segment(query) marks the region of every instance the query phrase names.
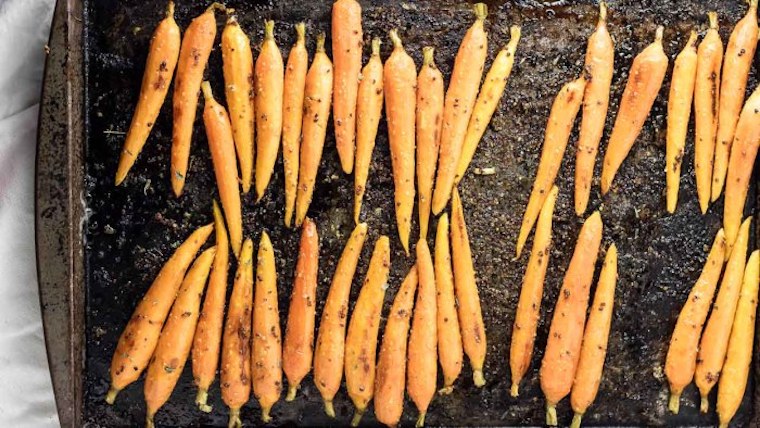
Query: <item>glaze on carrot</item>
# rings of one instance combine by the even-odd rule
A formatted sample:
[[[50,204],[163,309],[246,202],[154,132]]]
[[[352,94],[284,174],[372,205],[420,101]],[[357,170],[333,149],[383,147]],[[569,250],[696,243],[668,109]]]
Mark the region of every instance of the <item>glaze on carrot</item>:
[[[297,40],[289,52],[284,78],[283,113],[283,124],[282,137],[285,192],[285,212],[284,223],[286,227],[291,227],[296,198],[298,181],[300,148],[306,75],[308,70],[308,55],[305,45],[305,23],[296,24]]]
[[[453,384],[461,372],[463,363],[463,349],[459,318],[457,313],[449,234],[449,221],[447,213],[443,213],[438,220],[435,244],[435,258],[434,262],[437,311],[437,330],[439,358],[444,383],[443,388],[439,390],[439,394],[450,394],[453,390]]]

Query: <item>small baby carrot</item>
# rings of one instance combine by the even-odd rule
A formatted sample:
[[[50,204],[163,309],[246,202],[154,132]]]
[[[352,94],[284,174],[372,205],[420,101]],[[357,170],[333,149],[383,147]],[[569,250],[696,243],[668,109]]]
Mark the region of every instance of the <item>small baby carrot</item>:
[[[459,318],[457,313],[451,257],[449,233],[449,221],[447,213],[443,213],[438,220],[434,253],[435,280],[437,303],[437,330],[439,359],[444,381],[443,388],[439,390],[439,394],[450,394],[453,390],[453,384],[461,372],[463,361],[463,349]]]
[[[302,126],[305,84],[308,67],[308,55],[305,45],[305,23],[296,24],[297,40],[289,52],[284,78],[283,113],[283,124],[282,137],[285,192],[285,212],[284,223],[286,227],[290,227],[292,220],[296,199],[299,169],[300,146]]]

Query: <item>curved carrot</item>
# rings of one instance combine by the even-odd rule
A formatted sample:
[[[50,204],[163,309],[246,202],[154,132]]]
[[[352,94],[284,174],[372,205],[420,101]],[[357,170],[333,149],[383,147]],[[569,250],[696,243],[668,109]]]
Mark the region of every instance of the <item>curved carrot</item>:
[[[655,40],[635,57],[631,66],[627,83],[621,99],[619,108],[612,133],[609,139],[604,159],[601,180],[601,191],[604,196],[609,190],[616,174],[635,142],[658,94],[667,69],[668,59],[663,50],[662,43],[664,28],[660,25],[656,31]]]
[[[560,293],[554,311],[546,348],[540,370],[540,380],[541,388],[546,398],[546,424],[552,426],[557,425],[556,411],[555,407],[571,390],[579,360],[591,284],[598,255],[603,226],[600,214],[597,210],[585,222],[580,232],[573,255],[565,275]]]
[[[475,104],[484,68],[488,45],[487,34],[484,29],[484,21],[487,16],[487,6],[483,3],[477,3],[474,7],[476,20],[466,33],[459,47],[455,60],[451,77],[445,98],[443,115],[437,176],[432,202],[432,212],[437,215],[444,209],[450,198],[461,153],[468,126]]]
[[[417,267],[413,265],[397,292],[387,320],[378,359],[376,378],[374,388],[375,415],[379,422],[392,427],[398,425],[403,411],[406,370],[407,343],[411,317],[414,304],[415,292],[418,282]]]
[[[299,169],[299,161],[304,99],[305,84],[308,67],[308,55],[305,45],[305,23],[296,24],[297,39],[288,56],[284,79],[283,112],[283,125],[282,136],[285,189],[285,212],[284,223],[287,228],[291,225],[296,199]]]
[[[202,253],[193,264],[183,281],[174,304],[164,327],[147,371],[144,387],[144,392],[146,404],[146,427],[154,427],[153,419],[155,414],[169,398],[182,372],[190,352],[201,305],[201,300],[211,266],[215,256],[216,248],[212,247]]]
[[[717,234],[700,276],[694,285],[679,315],[670,343],[666,359],[665,372],[669,382],[670,392],[669,408],[671,412],[678,414],[680,405],[680,397],[683,390],[693,379],[697,362],[697,355],[700,338],[723,266],[726,249],[725,233],[720,229]]]
[[[152,36],[142,81],[139,99],[121,152],[114,185],[119,186],[123,182],[145,143],[150,133],[166,97],[177,63],[180,47],[180,29],[174,18],[174,2],[170,0],[167,7],[166,17],[157,26]]]
[[[318,34],[317,39],[317,49],[306,78],[302,135],[299,168],[299,178],[296,205],[296,226],[300,226],[306,215],[312,199],[315,184],[324,145],[329,114],[333,83],[333,65],[324,50],[324,34]]]
[[[173,303],[186,271],[200,248],[206,241],[213,230],[213,225],[209,224],[194,231],[190,236],[174,253],[161,269],[148,290],[137,306],[118,342],[110,367],[111,385],[106,397],[106,402],[112,405],[119,391],[138,379],[148,364],[158,342],[161,329]]]
[[[608,109],[611,83],[614,69],[614,45],[606,26],[607,5],[603,0],[599,6],[599,18],[595,31],[588,39],[584,70],[587,75],[588,79],[584,94],[583,112],[576,156],[575,181],[575,211],[578,216],[582,216],[585,212],[588,205],[595,161],[601,139],[604,132]]]
[[[325,303],[321,318],[314,356],[314,381],[323,399],[327,415],[334,418],[335,414],[332,401],[339,388],[342,381],[345,343],[346,323],[350,291],[357,265],[367,233],[367,223],[359,223],[350,236],[337,265]]]
[[[535,180],[524,215],[516,247],[516,255],[519,257],[547,196],[549,191],[553,185],[560,167],[574,122],[581,105],[586,81],[584,77],[580,77],[564,85],[554,100],[547,123],[541,156]]]
[[[687,134],[696,77],[697,53],[697,34],[693,29],[685,46],[675,60],[668,101],[666,161],[667,199],[667,211],[672,214],[676,208],[680,183],[680,173],[683,160],[685,143]]]
[[[439,357],[443,377],[444,385],[439,391],[440,394],[450,394],[453,390],[453,384],[461,372],[463,361],[463,349],[459,318],[457,313],[450,247],[449,232],[449,221],[447,213],[443,213],[438,221],[435,244],[435,277],[437,312],[437,334]]]
[[[355,0],[338,0],[333,4],[332,13],[332,48],[335,64],[335,88],[333,106],[336,146],[344,173],[350,174],[354,165],[354,145],[356,120],[357,94],[361,69],[363,39],[361,13],[361,5]]]
[[[283,348],[283,370],[288,380],[289,388],[286,401],[294,401],[301,380],[311,371],[314,341],[316,293],[318,272],[319,240],[316,224],[308,217],[303,223],[297,264],[288,314],[286,331]]]
[[[552,220],[558,189],[555,184],[551,190],[541,209],[536,228],[533,246],[524,276],[513,327],[510,350],[511,388],[511,396],[516,398],[519,394],[519,384],[527,371],[532,358],[537,327],[539,319],[545,278],[549,262],[549,252],[551,247],[552,229]]]
[[[390,35],[394,48],[390,56],[385,62],[383,75],[385,95],[386,116],[394,182],[394,194],[396,218],[400,240],[405,252],[409,255],[409,237],[411,229],[411,219],[414,205],[415,193],[414,181],[415,167],[415,141],[416,67],[413,60],[406,52],[396,30],[390,30]]]
[[[352,400],[356,409],[351,425],[358,426],[362,416],[373,396],[374,389],[377,340],[380,318],[388,279],[390,260],[389,237],[381,236],[376,242],[365,279],[351,317],[345,342],[345,356],[344,363],[345,367],[346,387],[349,396]]]

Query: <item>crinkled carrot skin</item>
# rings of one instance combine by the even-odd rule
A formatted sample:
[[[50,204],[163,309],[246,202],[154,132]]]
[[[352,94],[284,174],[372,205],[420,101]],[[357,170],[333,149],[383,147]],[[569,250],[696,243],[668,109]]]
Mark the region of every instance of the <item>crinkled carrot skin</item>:
[[[666,159],[667,209],[670,214],[674,213],[677,205],[684,151],[686,140],[696,77],[697,51],[697,32],[693,30],[684,48],[675,59],[668,101],[667,128]]]
[[[742,224],[738,238],[730,253],[719,291],[715,299],[709,319],[701,338],[695,374],[695,382],[700,392],[701,398],[700,412],[707,412],[709,406],[708,395],[712,389],[718,382],[725,359],[730,335],[741,287],[745,267],[750,225],[751,219],[749,218]]]
[[[718,389],[717,410],[721,428],[726,428],[738,409],[744,396],[748,380],[752,356],[756,314],[757,310],[759,273],[760,267],[760,252],[756,250],[750,256],[745,271],[741,290],[729,342],[726,360],[724,364]]]
[[[540,313],[544,284],[549,261],[552,233],[552,219],[558,191],[556,184],[551,190],[541,209],[536,228],[533,246],[523,280],[513,328],[510,349],[511,389],[511,396],[517,397],[519,392],[519,384],[527,371],[533,355],[534,344]]]
[[[680,313],[671,338],[665,365],[665,374],[669,383],[670,393],[669,410],[674,413],[679,413],[680,396],[685,387],[692,382],[697,364],[697,357],[700,338],[724,263],[726,248],[725,234],[721,228],[717,234],[700,276],[694,285]]]
[[[348,311],[349,295],[358,262],[367,234],[367,223],[359,223],[350,235],[337,265],[325,303],[322,313],[314,355],[314,381],[325,403],[325,411],[331,417],[335,417],[332,401],[340,386],[343,373],[346,325]]]
[[[153,417],[160,408],[169,398],[183,370],[191,349],[193,339],[198,319],[202,296],[215,254],[217,248],[213,247],[203,252],[195,261],[183,281],[174,304],[166,322],[147,371],[144,387],[144,392],[146,404],[146,420],[148,426],[152,425]]]
[[[308,55],[305,45],[305,23],[296,24],[297,40],[289,52],[284,78],[283,113],[283,125],[282,136],[285,191],[285,210],[284,223],[286,227],[291,227],[296,199],[299,169],[300,144],[302,127],[305,84],[308,67]]]
[[[387,320],[378,359],[376,376],[374,388],[374,412],[378,421],[388,426],[398,426],[403,411],[406,371],[407,342],[418,279],[417,267],[413,265],[397,292]]]
[[[457,313],[449,234],[450,232],[449,221],[447,213],[443,213],[438,220],[434,253],[435,280],[437,303],[437,330],[439,358],[444,384],[439,393],[446,394],[453,392],[453,384],[461,372],[463,361],[463,347],[460,329],[459,317]]]
[[[346,384],[346,389],[356,409],[352,425],[356,427],[373,396],[375,379],[377,342],[381,312],[386,291],[390,264],[390,250],[388,237],[382,235],[376,242],[365,279],[351,317],[345,342],[345,357],[344,361]]]
[[[562,161],[574,122],[581,105],[586,83],[585,77],[579,77],[563,86],[553,103],[547,123],[540,161],[533,186],[523,218],[516,246],[516,255],[519,257],[547,196],[554,183]]]
[[[119,186],[123,182],[145,143],[159,114],[167,94],[177,63],[180,47],[180,29],[174,18],[174,1],[169,1],[165,19],[160,22],[152,35],[141,86],[140,95],[120,157],[115,179],[115,185]]]
[[[105,401],[112,404],[120,390],[138,379],[142,371],[146,368],[158,342],[161,329],[175,299],[185,273],[200,248],[206,241],[213,230],[213,225],[210,224],[197,229],[174,253],[161,269],[148,290],[136,308],[120,338],[116,347],[110,368],[111,386]]]
[[[292,401],[301,382],[311,369],[314,343],[316,292],[318,272],[319,244],[319,238],[316,225],[312,220],[307,218],[303,223],[298,258],[288,314],[286,330],[283,347],[283,370],[288,380],[289,390],[285,401]]]

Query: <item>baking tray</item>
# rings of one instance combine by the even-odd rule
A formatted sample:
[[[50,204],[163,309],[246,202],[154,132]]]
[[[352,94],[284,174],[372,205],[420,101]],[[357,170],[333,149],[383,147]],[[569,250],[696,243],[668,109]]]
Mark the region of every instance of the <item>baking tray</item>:
[[[142,381],[122,391],[115,406],[105,405],[109,363],[121,330],[163,262],[192,229],[211,220],[211,199],[217,195],[200,115],[196,122],[188,181],[182,199],[172,197],[167,173],[171,138],[171,108],[165,105],[148,142],[124,186],[113,187],[113,172],[138,93],[151,32],[163,15],[166,0],[58,0],[53,23],[40,118],[37,166],[37,244],[40,293],[49,359],[62,426],[137,426],[143,424]],[[434,398],[426,421],[432,425],[542,425],[544,406],[537,374],[556,297],[582,222],[571,209],[576,129],[557,180],[560,190],[555,217],[554,238],[534,359],[517,399],[509,397],[508,353],[512,322],[528,254],[513,261],[514,245],[538,161],[547,114],[558,88],[581,72],[586,39],[595,26],[597,5],[591,1],[489,1],[489,61],[508,39],[510,24],[521,23],[523,30],[515,68],[502,101],[474,159],[473,166],[497,168],[494,176],[468,175],[460,185],[473,248],[489,345],[485,368],[487,386],[475,389],[466,365],[452,395]],[[700,216],[694,187],[692,134],[687,144],[679,207],[675,215],[666,215],[664,199],[665,118],[669,73],[650,117],[608,196],[601,198],[598,191],[599,160],[590,209],[600,209],[605,223],[604,248],[614,240],[620,251],[620,277],[604,376],[597,399],[583,419],[589,425],[688,426],[715,425],[715,414],[698,415],[696,388],[687,387],[678,417],[667,413],[667,385],[662,370],[670,335],[681,306],[699,274],[713,236],[721,224],[722,200]],[[746,8],[735,0],[644,1],[610,1],[609,29],[616,41],[616,69],[601,160],[632,58],[652,40],[656,24],[666,25],[664,48],[671,59],[680,51],[691,27],[705,28],[707,10],[719,10],[724,41]],[[362,0],[365,38],[383,36],[397,26],[409,53],[421,64],[421,46],[435,45],[437,63],[448,79],[458,43],[473,19],[467,3],[451,0],[421,1]],[[352,177],[341,173],[330,128],[310,214],[319,226],[321,245],[317,310],[321,311],[335,264],[352,225]],[[370,231],[350,299],[355,301],[374,240],[381,234],[392,235],[392,269],[386,309],[412,260],[404,256],[397,239],[392,203],[392,182],[385,122],[381,123],[364,207]],[[285,56],[294,40],[293,23],[303,20],[308,23],[308,48],[313,54],[315,33],[329,30],[331,1],[231,1],[227,4],[239,10],[239,21],[258,49],[265,18],[277,20],[276,38]],[[285,320],[299,232],[283,228],[282,166],[280,161],[264,200],[255,206],[250,195],[244,198],[244,230],[256,240],[263,228],[270,233],[276,250],[281,320]],[[311,377],[307,377],[295,403],[280,402],[273,408],[274,425],[339,425],[348,423],[353,408],[343,388],[335,399],[338,420],[327,419]],[[188,367],[170,400],[155,418],[159,426],[226,426],[227,415],[216,384],[211,389],[212,414],[201,414],[192,403],[195,393]],[[760,394],[755,381],[760,371],[757,362],[735,426],[757,426]],[[207,6],[207,2],[178,2],[176,18],[182,29]],[[218,44],[206,73],[217,93],[222,93],[221,62]],[[243,422],[252,427],[260,422],[255,400],[243,408]],[[407,401],[401,425],[412,425],[417,410]],[[572,417],[567,399],[557,407],[561,423]],[[748,87],[757,86],[757,59]],[[364,426],[376,425],[371,411],[363,419]],[[752,196],[746,212],[753,213],[757,200]],[[386,42],[381,52],[385,59],[391,48]]]

